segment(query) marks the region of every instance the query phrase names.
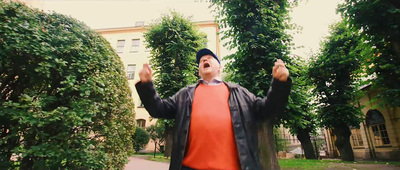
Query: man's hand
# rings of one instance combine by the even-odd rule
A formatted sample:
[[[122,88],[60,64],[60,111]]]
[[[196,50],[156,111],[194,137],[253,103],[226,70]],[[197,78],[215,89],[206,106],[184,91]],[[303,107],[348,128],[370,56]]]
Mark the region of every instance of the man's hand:
[[[286,82],[289,76],[289,72],[287,68],[285,66],[284,62],[280,59],[278,59],[274,64],[274,66],[272,72],[274,78],[277,79],[282,82]]]
[[[152,71],[149,65],[150,64],[143,64],[143,68],[141,69],[139,73],[140,81],[143,83],[151,82],[152,80]]]

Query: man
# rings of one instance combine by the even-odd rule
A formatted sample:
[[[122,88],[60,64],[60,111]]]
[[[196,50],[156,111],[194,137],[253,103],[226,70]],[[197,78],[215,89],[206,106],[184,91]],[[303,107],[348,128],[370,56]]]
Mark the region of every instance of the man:
[[[278,113],[282,113],[287,102],[291,84],[289,76],[289,72],[282,60],[275,61],[273,69],[273,79],[271,87],[267,97],[263,99],[256,97],[246,89],[238,85],[221,81],[220,75],[221,71],[221,67],[219,59],[213,52],[208,49],[201,49],[196,56],[198,65],[199,74],[201,78],[196,85],[192,85],[182,89],[173,96],[167,99],[161,99],[157,94],[153,86],[152,79],[152,71],[148,64],[144,64],[142,69],[139,73],[140,81],[135,85],[140,98],[146,109],[150,115],[156,118],[175,119],[175,132],[173,140],[173,148],[171,156],[170,170],[214,169],[229,170],[256,170],[261,169],[261,165],[259,161],[256,128],[256,123],[261,120],[266,119]]]

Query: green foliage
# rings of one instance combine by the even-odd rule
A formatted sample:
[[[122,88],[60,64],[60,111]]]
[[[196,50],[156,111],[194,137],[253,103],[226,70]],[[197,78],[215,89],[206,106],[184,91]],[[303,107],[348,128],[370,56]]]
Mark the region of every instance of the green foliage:
[[[123,69],[123,65],[118,56],[104,38],[81,22],[57,13],[44,13],[36,9],[31,9],[18,2],[0,0],[0,166],[7,169],[19,168],[26,169],[123,169],[132,148],[131,136],[134,130],[134,107],[130,94],[130,90]],[[14,159],[10,160],[11,155]]]
[[[314,133],[318,124],[316,115],[312,112],[314,108],[311,103],[314,98],[311,93],[312,86],[308,77],[307,72],[307,65],[304,60],[296,56],[292,56],[292,63],[290,73],[292,80],[293,84],[289,98],[286,113],[281,115],[281,122],[285,128],[289,128],[291,134],[295,135],[299,134],[299,131],[307,131],[310,135]]]
[[[140,127],[136,127],[136,130],[132,137],[133,141],[133,147],[136,153],[140,151],[139,150],[143,149],[148,143],[150,139],[150,136],[148,132],[142,128]]]
[[[280,115],[281,119],[280,120],[284,127],[289,129],[291,134],[295,136],[298,136],[304,150],[305,156],[308,159],[316,159],[315,155],[312,153],[313,149],[309,141],[310,136],[316,133],[316,129],[319,125],[319,121],[317,121],[317,117],[314,111],[314,107],[311,103],[314,98],[311,93],[311,84],[307,74],[307,66],[305,62],[300,57],[294,56],[291,58],[293,63],[291,66],[290,74],[293,83],[287,106],[285,113]]]
[[[277,118],[286,128],[290,128],[292,134],[297,134],[299,129],[307,129],[310,133],[313,132],[316,126],[315,116],[310,111],[309,102],[310,98],[308,82],[306,81],[305,64],[300,58],[295,57],[291,59],[288,56],[291,37],[284,31],[293,28],[289,23],[288,10],[291,5],[288,1],[238,1],[216,2],[217,8],[219,11],[219,21],[222,28],[230,27],[224,33],[224,38],[232,37],[232,40],[226,44],[230,49],[237,48],[239,52],[224,58],[229,60],[226,66],[227,79],[239,83],[253,93],[259,96],[266,96],[269,89],[272,77],[271,75],[273,64],[276,59],[281,59],[285,61],[290,72],[293,84],[289,98],[289,102],[285,114],[281,114]]]
[[[358,127],[363,118],[360,108],[357,106],[360,93],[358,89],[359,85],[361,69],[361,63],[362,59],[360,55],[361,51],[359,44],[361,43],[361,39],[357,33],[349,29],[347,23],[343,21],[332,26],[331,30],[331,34],[322,45],[321,53],[310,63],[309,73],[311,77],[311,80],[315,86],[314,94],[316,94],[318,101],[318,118],[322,121],[322,125],[328,127],[328,128],[342,126],[348,126]]]
[[[144,34],[147,44],[147,48],[151,49],[151,54],[150,59],[155,78],[154,83],[156,89],[161,98],[165,98],[170,97],[186,86],[195,83],[198,78],[196,58],[195,57],[198,50],[203,47],[204,38],[204,33],[200,33],[197,27],[195,27],[188,17],[187,18],[176,12],[170,12],[172,13],[161,17],[160,21],[152,25],[148,31]],[[173,120],[162,120],[171,127],[173,126]]]
[[[291,38],[284,30],[293,28],[289,23],[288,10],[290,6],[288,0],[274,1],[273,0],[255,1],[229,0],[231,1],[214,1],[218,14],[217,19],[222,30],[223,35],[222,39],[232,38],[224,45],[231,49],[237,49],[237,52],[229,56],[223,58],[228,61],[224,70],[227,74],[226,79],[237,83],[244,87],[254,94],[261,97],[266,96],[271,85],[272,75],[272,68],[276,59],[281,59],[287,63],[290,71],[291,60],[288,56],[290,47],[290,42]],[[260,142],[260,150],[263,169],[275,169],[280,167],[274,160],[276,157],[273,150],[262,148],[269,148],[267,143]],[[259,133],[264,130],[267,131],[272,130],[272,123],[278,123],[275,118],[279,119],[281,117],[272,117],[263,124],[264,128],[258,129]],[[271,134],[258,140],[263,141],[267,141],[273,138],[272,133],[266,133]]]
[[[176,12],[171,12],[171,14],[165,15],[156,23],[152,25],[150,29],[144,34],[147,44],[147,48],[151,49],[151,55],[150,57],[155,78],[154,83],[156,89],[161,98],[166,98],[170,97],[176,93],[181,89],[191,84],[194,84],[198,78],[196,58],[195,57],[198,50],[203,47],[205,34],[199,32],[198,28],[194,26],[189,19]],[[167,139],[172,139],[173,138],[168,136],[172,135],[172,128],[174,125],[174,120],[168,120],[164,119],[160,120],[166,124],[165,130]],[[169,156],[170,147],[172,147],[172,140],[167,140],[165,150],[167,151],[165,155]]]
[[[372,50],[365,63],[367,69],[367,73],[375,77],[372,81],[373,88],[379,89],[378,99],[382,99],[380,104],[386,104],[393,107],[400,107],[400,5],[399,1],[393,0],[377,0],[373,1],[359,0],[346,0],[345,3],[339,6],[339,10],[344,18],[355,28],[359,30],[366,41],[368,46],[373,46]]]
[[[283,134],[282,130],[278,127],[274,127],[273,131],[274,133],[275,149],[275,151],[276,153],[280,151],[286,151],[287,149],[287,147],[289,143],[281,134]]]
[[[286,0],[278,1],[266,0],[268,1],[248,1],[234,0],[230,1],[215,1],[218,13],[217,19],[221,28],[229,28],[224,31],[222,39],[233,38],[224,45],[231,49],[237,49],[236,53],[223,58],[228,61],[224,70],[228,74],[227,79],[239,84],[258,96],[266,96],[271,83],[272,76],[271,76],[273,64],[276,59],[281,59],[284,61],[289,62],[288,54],[290,37],[284,30],[291,27],[287,24],[288,18],[288,12],[289,4]]]
[[[150,137],[157,145],[158,143],[158,150],[163,153],[164,151],[164,147],[163,149],[165,139],[164,135],[165,127],[165,123],[161,120],[157,120],[156,124],[154,125],[152,125],[146,128],[147,132],[149,132]]]
[[[198,78],[197,75],[197,65],[195,56],[197,51],[203,46],[204,38],[204,34],[200,33],[199,31],[188,18],[185,18],[180,14],[176,12],[172,12],[168,15],[164,15],[158,23],[151,25],[151,28],[145,33],[144,37],[146,38],[147,48],[151,48],[151,63],[155,78],[154,83],[158,93],[162,99],[172,96],[182,88],[187,86],[187,85],[195,83]]]

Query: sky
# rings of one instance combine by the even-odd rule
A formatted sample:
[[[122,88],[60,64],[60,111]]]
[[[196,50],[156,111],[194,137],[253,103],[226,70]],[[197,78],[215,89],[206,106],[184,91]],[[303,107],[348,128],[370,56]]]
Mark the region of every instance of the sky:
[[[24,0],[29,4],[44,11],[56,11],[54,12],[65,14],[84,22],[93,29],[106,28],[125,27],[134,26],[136,21],[145,21],[145,24],[152,23],[171,10],[174,10],[192,18],[192,21],[213,21],[215,14],[209,6],[209,0]],[[290,14],[293,22],[302,28],[301,33],[290,32],[293,36],[293,42],[297,48],[291,53],[300,56],[306,59],[319,50],[319,45],[322,39],[329,35],[329,25],[340,20],[340,15],[336,13],[336,6],[343,0],[301,0],[297,7],[293,8]],[[221,53],[222,57],[234,52],[221,47]]]
[[[309,58],[313,54],[318,53],[320,43],[325,37],[329,35],[329,26],[334,23],[341,20],[340,14],[336,14],[336,8],[338,3],[344,2],[341,0],[302,0],[298,6],[294,8],[290,15],[292,19],[292,23],[294,23],[302,27],[301,33],[293,35],[293,41],[296,46],[302,47],[295,50],[291,53],[304,57],[302,58]]]

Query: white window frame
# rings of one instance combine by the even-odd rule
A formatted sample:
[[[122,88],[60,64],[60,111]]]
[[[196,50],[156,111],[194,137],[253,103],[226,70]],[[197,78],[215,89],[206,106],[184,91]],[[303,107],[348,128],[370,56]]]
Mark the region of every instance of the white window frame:
[[[117,40],[117,44],[116,51],[118,53],[123,53],[125,44],[125,40]]]
[[[132,39],[131,43],[131,47],[130,52],[138,52],[139,50],[140,43],[140,39]]]
[[[378,124],[370,125],[371,130],[374,138],[374,142],[375,146],[390,146],[391,144],[391,143],[385,123],[380,123],[382,124]],[[385,143],[386,142],[388,143]]]
[[[351,130],[351,138],[353,146],[354,147],[362,147],[364,146],[364,142],[363,142],[361,134],[361,130],[356,128],[352,129]]]
[[[146,120],[144,119],[137,119],[136,122],[138,127],[140,127],[145,128],[146,126]]]
[[[133,80],[135,77],[136,68],[136,64],[128,64],[127,69],[127,73],[126,71],[127,75],[127,79],[129,80]]]
[[[203,43],[204,48],[208,48],[208,38],[206,34],[204,37],[206,41]]]

